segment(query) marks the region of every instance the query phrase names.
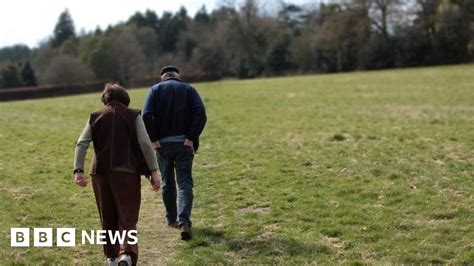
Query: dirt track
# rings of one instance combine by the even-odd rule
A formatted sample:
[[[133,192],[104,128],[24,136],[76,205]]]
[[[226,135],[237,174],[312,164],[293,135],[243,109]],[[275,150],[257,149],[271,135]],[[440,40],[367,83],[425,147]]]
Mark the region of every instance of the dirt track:
[[[138,223],[139,243],[139,264],[148,265],[163,265],[167,264],[173,260],[175,254],[174,247],[180,241],[178,229],[168,227],[165,223],[164,212],[164,207],[161,198],[160,192],[157,193],[151,190],[149,183],[143,178],[142,185],[142,198],[139,221]]]

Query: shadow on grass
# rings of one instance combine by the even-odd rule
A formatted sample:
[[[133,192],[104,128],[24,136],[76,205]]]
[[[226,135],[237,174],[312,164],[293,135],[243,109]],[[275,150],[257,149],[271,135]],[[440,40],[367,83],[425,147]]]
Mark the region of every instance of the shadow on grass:
[[[295,239],[289,238],[283,238],[278,236],[265,234],[259,235],[250,239],[235,239],[228,236],[222,231],[213,229],[209,227],[193,227],[194,238],[189,244],[189,248],[206,247],[213,245],[223,245],[228,252],[238,254],[243,257],[252,256],[301,256],[307,258],[314,258],[315,256],[328,255],[332,253],[331,247],[321,244],[311,244],[303,243]]]

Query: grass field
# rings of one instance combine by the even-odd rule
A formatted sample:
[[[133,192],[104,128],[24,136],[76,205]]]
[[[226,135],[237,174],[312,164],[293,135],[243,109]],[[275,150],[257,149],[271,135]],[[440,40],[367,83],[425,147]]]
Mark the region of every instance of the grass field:
[[[474,65],[237,81],[229,81],[195,84],[206,104],[209,121],[202,137],[202,146],[194,161],[195,196],[193,215],[195,239],[186,243],[178,241],[178,231],[165,227],[161,198],[143,181],[142,206],[139,225],[140,262],[160,264],[227,264],[380,263],[439,263],[474,264]],[[99,229],[99,221],[91,186],[81,189],[73,184],[71,171],[75,142],[90,112],[100,107],[99,93],[77,96],[0,104],[0,263],[95,263],[103,261],[102,247],[89,245],[72,248],[10,248],[10,227],[75,227],[79,230]],[[141,109],[147,89],[130,90],[133,107]]]

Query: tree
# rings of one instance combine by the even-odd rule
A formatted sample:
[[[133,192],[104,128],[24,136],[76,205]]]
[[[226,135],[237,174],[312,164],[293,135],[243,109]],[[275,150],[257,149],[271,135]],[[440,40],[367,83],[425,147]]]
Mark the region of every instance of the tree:
[[[134,15],[131,16],[127,22],[127,24],[131,24],[140,27],[148,26],[148,25],[147,21],[145,17],[141,12],[137,11]]]
[[[75,30],[74,23],[68,9],[67,9],[61,13],[59,17],[58,21],[54,29],[53,38],[53,39],[52,43],[54,48],[61,46],[64,42],[70,38],[74,38],[76,36],[75,34]]]
[[[468,52],[470,55],[470,61],[474,63],[474,1],[472,0],[450,0],[455,4],[462,8],[460,9],[462,10],[464,23],[468,25],[466,28],[470,37],[469,40],[468,48]]]
[[[304,21],[303,10],[300,6],[293,4],[287,4],[283,2],[282,1],[280,9],[278,12],[278,19],[282,24],[283,26],[289,30],[291,35],[297,35],[299,34]]]
[[[158,48],[158,39],[157,35],[153,29],[149,26],[141,27],[135,27],[131,26],[129,30],[134,36],[138,44],[141,48],[141,54],[140,58],[143,58],[144,69],[143,76],[148,75],[154,75],[157,71],[155,63],[159,54]]]
[[[45,85],[56,84],[68,84],[81,83],[91,81],[94,79],[94,75],[90,68],[82,62],[77,58],[67,55],[58,55],[53,57],[50,64],[43,74],[40,78],[40,82]]]
[[[89,65],[95,74],[98,79],[111,79],[115,76],[114,71],[114,61],[110,54],[109,43],[104,36],[103,38],[92,39],[83,45],[86,47],[82,53],[84,58],[83,60]],[[91,47],[90,50],[87,47]]]
[[[63,42],[61,46],[59,47],[58,47],[60,55],[61,54],[70,55],[74,57],[76,57],[80,54],[79,53],[78,41],[74,39],[70,38]]]
[[[7,65],[3,67],[0,71],[0,87],[3,88],[11,88],[24,86],[19,75],[17,68],[14,64],[7,64]]]
[[[393,67],[395,66],[395,58],[396,60],[395,51],[394,39],[391,38],[387,39],[383,34],[379,33],[372,33],[370,38],[366,45],[364,56],[363,69],[383,69]]]
[[[325,72],[344,71],[354,70],[360,68],[363,64],[363,54],[369,33],[368,20],[367,13],[360,9],[345,8],[338,5],[321,6],[321,14],[324,18],[321,25],[315,30],[314,47],[314,64],[317,70]]]
[[[194,22],[203,24],[207,24],[209,23],[211,19],[208,13],[207,12],[206,7],[204,4],[196,13],[194,17]]]
[[[261,74],[265,69],[265,52],[270,44],[272,39],[278,35],[278,30],[279,26],[277,21],[270,17],[261,16],[256,0],[246,0],[237,13],[232,16],[229,30],[233,48],[236,50],[236,55],[237,69],[236,67],[237,76],[241,78],[252,78]]]
[[[127,86],[131,80],[143,77],[144,71],[144,57],[140,43],[137,40],[133,32],[129,29],[125,29],[118,32],[115,38],[110,38],[108,39],[111,58],[115,69],[114,79]],[[117,43],[120,43],[124,45],[114,45]]]
[[[183,32],[180,36],[180,37],[177,44],[177,51],[187,60],[188,60],[192,57],[194,49],[197,47],[198,43],[196,40],[195,35],[189,32]]]
[[[436,24],[438,20],[437,15],[437,11],[441,0],[417,0],[418,5],[419,9],[417,13],[417,17],[415,20],[415,24],[419,26],[423,30],[425,35],[424,37],[429,39],[431,41],[433,40],[436,29]]]
[[[9,47],[5,47],[0,49],[0,63],[3,62],[13,63],[20,62],[26,60],[30,57],[32,52],[29,48],[28,46],[20,44],[16,45],[10,46]]]
[[[91,64],[91,59],[92,55],[97,48],[100,44],[100,43],[104,38],[104,36],[100,34],[100,36],[94,33],[92,34],[86,35],[82,37],[79,41],[78,48],[78,56],[81,60],[83,62],[92,67]],[[97,77],[99,77],[98,74]]]
[[[272,43],[267,51],[265,62],[265,66],[267,73],[274,74],[279,74],[283,71],[288,70],[291,65],[290,61],[289,42],[289,38],[285,36],[286,37],[279,38]]]
[[[149,29],[140,34],[141,31],[132,26],[125,26],[123,25],[107,32],[104,38],[99,38],[96,43],[88,44],[94,47],[93,53],[88,54],[88,62],[98,79],[111,79],[127,86],[132,80],[142,78],[148,74],[145,67],[147,61],[143,53],[144,49],[137,39],[136,34],[154,38],[147,33],[153,32]],[[152,41],[148,46],[154,46]],[[142,28],[143,31],[148,28]]]
[[[417,51],[426,57],[422,64],[432,64],[453,63],[466,62],[469,58],[469,44],[473,39],[473,30],[472,26],[473,16],[469,11],[474,8],[474,1],[470,0],[417,0],[418,8],[412,29],[408,28],[408,30],[415,31],[422,31],[419,37],[410,40],[406,39],[400,43],[406,46],[411,42],[418,43],[424,47],[424,51]],[[401,36],[404,36],[402,32]]]
[[[176,51],[177,45],[181,32],[186,31],[188,20],[186,8],[182,7],[175,15],[169,12],[165,12],[159,20],[157,30],[159,45],[159,50],[161,54],[168,53],[175,53]]]
[[[469,18],[470,15],[462,9],[462,7],[449,1],[443,1],[438,10],[441,14],[438,29],[435,35],[434,46],[435,51],[438,62],[447,63],[457,63],[466,62],[469,58],[469,48],[468,48],[471,38],[472,30],[470,30],[471,22]]]
[[[35,74],[39,80],[43,73],[46,69],[47,69],[52,59],[57,53],[53,47],[51,42],[48,42],[41,44],[38,49],[36,49],[32,62],[33,69],[35,70]]]
[[[96,36],[100,36],[103,32],[101,28],[99,27],[101,26],[97,26],[95,30],[94,31],[93,35]]]
[[[397,32],[396,41],[396,67],[409,67],[423,65],[427,65],[432,64],[433,60],[433,46],[430,38],[427,37],[426,33],[422,28],[415,24],[415,25],[405,28]]]
[[[22,66],[20,72],[21,78],[25,86],[35,86],[37,85],[37,81],[36,76],[28,60]]]
[[[307,30],[295,38],[293,40],[290,45],[289,50],[291,54],[291,62],[296,65],[299,70],[303,72],[307,72],[312,70],[316,70],[316,51],[315,38],[316,40],[315,34]]]
[[[222,77],[225,73],[226,69],[228,69],[228,61],[225,56],[227,56],[225,47],[223,47],[221,43],[210,42],[198,47],[193,55],[193,62],[200,67],[201,70],[206,73],[206,75],[216,78]]]
[[[320,4],[291,4],[285,0],[275,1],[282,5],[264,9],[270,1],[248,0],[220,0],[218,7],[209,13],[204,5],[191,19],[184,7],[175,13],[165,12],[158,16],[153,9],[135,13],[124,23],[109,26],[103,31],[99,28],[94,32],[76,34],[71,16],[67,10],[61,13],[52,38],[37,49],[30,50],[25,46],[8,47],[0,50],[0,64],[30,62],[39,81],[54,80],[51,65],[59,65],[57,57],[63,55],[76,59],[92,69],[96,78],[103,80],[109,79],[131,84],[136,80],[150,79],[164,63],[178,64],[195,79],[233,76],[249,78],[261,75],[277,75],[293,69],[303,72],[330,72],[385,68],[397,66],[411,66],[466,62],[474,58],[474,0],[349,0],[319,1]]]
[[[150,27],[156,31],[157,30],[159,21],[158,16],[154,11],[146,9],[144,16],[147,22],[147,26]]]
[[[372,0],[372,10],[371,15],[373,24],[378,30],[382,35],[385,40],[388,40],[389,36],[389,23],[391,19],[395,16],[400,14],[399,9],[401,6],[402,0]]]

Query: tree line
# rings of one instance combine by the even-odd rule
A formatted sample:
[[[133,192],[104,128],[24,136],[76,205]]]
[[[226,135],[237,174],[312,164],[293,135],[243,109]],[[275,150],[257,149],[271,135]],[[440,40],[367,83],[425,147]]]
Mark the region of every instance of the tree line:
[[[54,84],[68,84],[99,80],[114,80],[126,85],[157,76],[162,65],[171,64],[178,65],[190,80],[208,80],[226,77],[250,78],[260,76],[272,76],[299,73],[318,73],[462,63],[474,60],[474,0],[345,0],[298,5],[281,2],[271,8],[265,8],[256,0],[246,0],[241,5],[227,0],[209,13],[204,5],[192,18],[184,7],[175,13],[165,12],[159,16],[153,9],[135,13],[123,23],[88,32],[76,32],[73,19],[67,9],[61,13],[50,39],[33,49],[21,44],[0,49],[0,88]]]

